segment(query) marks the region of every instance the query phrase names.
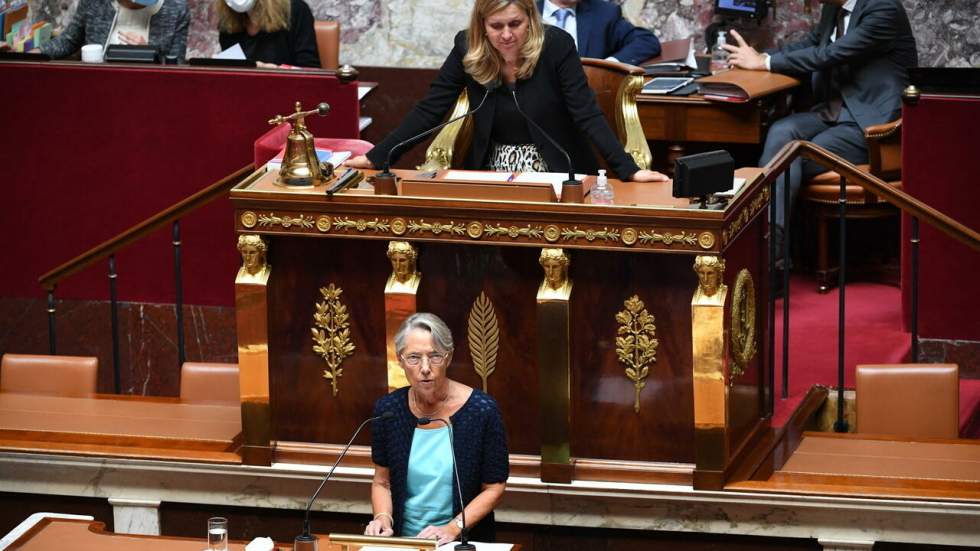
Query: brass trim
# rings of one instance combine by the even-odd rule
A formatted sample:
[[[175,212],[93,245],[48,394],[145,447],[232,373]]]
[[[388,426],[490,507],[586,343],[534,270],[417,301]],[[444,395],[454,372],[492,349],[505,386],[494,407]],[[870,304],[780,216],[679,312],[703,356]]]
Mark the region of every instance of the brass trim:
[[[715,235],[711,232],[704,231],[698,235],[698,243],[703,249],[708,250],[714,247],[716,240]]]
[[[644,86],[644,77],[639,75],[632,75],[623,79],[616,97],[620,99],[620,109],[616,109],[616,123],[621,136],[625,136],[625,150],[633,159],[640,169],[649,169],[652,165],[652,155],[642,127],[635,98]]]
[[[624,245],[630,246],[634,245],[637,241],[638,237],[638,231],[631,227],[626,227],[622,232],[622,241]]]
[[[246,211],[241,214],[240,219],[242,226],[248,229],[252,228],[256,225],[257,221],[257,215],[252,211]]]
[[[902,95],[902,99],[904,103],[911,105],[916,105],[921,97],[921,93],[917,87],[913,85],[908,85],[903,91]]]
[[[470,238],[474,239],[478,239],[483,235],[484,227],[482,223],[478,221],[471,221],[467,226],[467,234]]]
[[[756,307],[754,281],[749,269],[742,269],[737,275],[733,290],[730,311],[731,324],[730,335],[731,356],[732,360],[731,371],[729,377],[729,386],[734,385],[736,379],[743,375],[748,365],[757,354],[757,342]]]
[[[681,243],[692,246],[698,244],[698,238],[695,234],[682,231],[678,234],[673,234],[668,231],[662,233],[658,233],[654,230],[650,230],[650,232],[642,231],[639,234],[639,241],[644,244],[657,243],[661,243],[665,245],[670,246],[676,243]]]
[[[695,259],[694,270],[698,275],[699,282],[691,300],[693,393],[695,434],[695,459],[698,470],[723,470],[727,464],[730,453],[728,434],[728,390],[724,376],[724,309],[728,288],[724,283],[724,261],[715,256],[699,256]]]
[[[387,233],[391,231],[392,226],[387,219],[381,219],[376,217],[372,220],[364,219],[351,219],[347,217],[335,217],[333,224],[335,229],[349,230],[353,229],[359,232],[372,231],[376,233]]]
[[[560,239],[561,235],[561,231],[559,227],[553,224],[545,226],[544,231],[544,237],[547,242],[551,243],[555,243]]]
[[[561,241],[574,241],[580,239],[584,239],[590,242],[597,240],[606,241],[618,241],[620,237],[620,232],[616,229],[611,229],[604,227],[600,230],[590,228],[584,229],[579,229],[577,225],[570,228],[562,228],[561,233]]]
[[[350,534],[337,534],[331,533],[329,536],[329,544],[341,546],[342,551],[351,551],[351,547],[357,549],[367,546],[375,546],[383,548],[390,548],[407,549],[421,551],[433,551],[437,548],[436,541],[432,539],[425,539],[402,537],[373,536]]]
[[[331,282],[328,287],[321,287],[319,291],[323,299],[315,304],[314,325],[311,329],[314,344],[312,350],[323,358],[327,365],[322,376],[331,382],[333,396],[337,396],[339,392],[339,379],[343,374],[342,364],[345,359],[354,353],[356,347],[351,340],[350,319],[347,307],[340,299],[343,290]]]
[[[332,223],[331,217],[327,215],[322,215],[317,217],[316,222],[316,228],[321,232],[326,233],[330,231]]]
[[[407,230],[407,225],[405,219],[398,217],[396,217],[391,220],[391,229],[392,233],[398,236],[404,235]]]
[[[386,374],[388,391],[410,385],[397,355],[394,339],[400,327],[405,320],[417,311],[417,292],[422,275],[417,269],[418,250],[410,243],[403,241],[390,241],[386,255],[391,263],[392,271],[386,283],[384,291],[386,343]]]
[[[624,309],[616,314],[615,319],[620,325],[617,331],[616,344],[616,351],[619,362],[625,365],[625,376],[634,383],[635,396],[634,401],[634,413],[640,413],[640,393],[646,385],[645,380],[649,374],[650,364],[656,362],[656,355],[659,342],[656,336],[655,317],[647,311],[643,302],[636,294],[624,301]]]
[[[464,127],[464,123],[468,122],[468,117],[448,125],[440,130],[427,149],[425,161],[416,168],[421,171],[444,170],[451,168],[457,140]],[[463,89],[457,99],[453,110],[447,118],[447,120],[461,116],[469,110],[469,101],[466,89]]]
[[[268,214],[262,214],[258,215],[258,227],[280,226],[286,229],[288,229],[294,226],[307,229],[313,228],[315,224],[313,216],[300,215],[294,218],[287,215],[283,216],[278,216],[271,212]]]
[[[474,370],[481,378],[483,391],[488,392],[488,379],[495,370],[500,339],[498,323],[494,306],[482,290],[471,308],[468,318],[468,342]]]
[[[523,227],[515,226],[517,225],[505,226],[499,224],[495,225],[489,223],[483,224],[483,233],[489,237],[497,237],[506,236],[511,238],[524,237],[539,240],[544,237],[544,230],[539,226],[533,227],[529,224]]]
[[[418,221],[409,220],[407,225],[409,233],[423,233],[428,232],[435,236],[445,233],[450,233],[456,235],[464,235],[466,230],[465,226],[461,224],[457,224],[451,220],[447,223],[431,222],[426,222],[423,218]]]
[[[758,195],[756,195],[746,207],[742,209],[729,225],[722,232],[722,243],[727,246],[738,234],[748,222],[752,220],[769,201],[770,192],[768,187],[762,187]]]
[[[242,253],[244,262],[236,277],[235,284],[235,308],[243,446],[243,463],[271,465],[271,411],[270,407],[267,287],[272,268],[264,261],[269,245],[258,235],[246,234],[238,236],[238,249]],[[262,253],[254,256],[246,248],[260,249]]]

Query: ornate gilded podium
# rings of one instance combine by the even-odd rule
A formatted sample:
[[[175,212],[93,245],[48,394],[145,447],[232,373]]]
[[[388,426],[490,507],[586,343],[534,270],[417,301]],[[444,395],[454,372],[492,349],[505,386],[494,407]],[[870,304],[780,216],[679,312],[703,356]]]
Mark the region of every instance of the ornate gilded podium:
[[[377,195],[357,188],[329,197],[316,189],[286,189],[273,185],[275,174],[259,171],[232,191],[238,233],[262,245],[263,259],[252,258],[237,283],[246,463],[262,464],[282,457],[294,461],[326,461],[360,421],[370,416],[375,399],[404,384],[390,340],[400,321],[415,311],[430,311],[442,316],[453,330],[456,347],[449,376],[495,396],[507,426],[513,473],[550,481],[593,480],[693,483],[700,488],[721,487],[739,454],[767,430],[770,384],[765,366],[767,274],[765,209],[769,191],[754,183],[756,171],[724,210],[702,210],[670,195],[669,185],[614,182],[617,206]],[[368,449],[361,446],[350,461],[369,465]],[[357,443],[366,447],[371,440],[364,434]]]

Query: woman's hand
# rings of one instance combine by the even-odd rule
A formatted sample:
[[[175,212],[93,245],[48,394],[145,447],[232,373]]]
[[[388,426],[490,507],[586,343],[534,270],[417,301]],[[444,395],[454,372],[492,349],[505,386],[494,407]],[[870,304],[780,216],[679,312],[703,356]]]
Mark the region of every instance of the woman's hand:
[[[350,158],[341,164],[341,166],[358,169],[373,169],[375,168],[370,160],[364,155],[358,155],[358,156]]]
[[[119,33],[119,37],[124,44],[131,45],[143,45],[147,44],[146,38],[140,35],[133,33],[121,31]]]
[[[656,171],[642,169],[633,174],[631,181],[638,182],[670,182],[671,180],[668,176]]]
[[[364,533],[365,535],[374,536],[392,536],[394,533],[390,516],[386,515],[380,515],[376,518],[368,523]]]
[[[442,545],[454,541],[459,534],[460,530],[453,521],[448,524],[443,526],[436,526],[430,525],[420,531],[415,537],[425,539],[437,539],[437,545]]]

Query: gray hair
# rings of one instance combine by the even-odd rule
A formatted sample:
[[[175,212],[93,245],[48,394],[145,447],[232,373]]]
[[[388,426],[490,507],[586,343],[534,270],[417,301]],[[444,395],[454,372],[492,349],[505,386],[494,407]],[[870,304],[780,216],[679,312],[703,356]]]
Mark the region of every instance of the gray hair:
[[[400,356],[405,347],[405,340],[408,333],[416,329],[423,329],[431,334],[435,350],[441,353],[451,353],[454,349],[453,337],[451,331],[442,319],[432,313],[420,312],[412,315],[402,323],[394,338],[396,354]]]

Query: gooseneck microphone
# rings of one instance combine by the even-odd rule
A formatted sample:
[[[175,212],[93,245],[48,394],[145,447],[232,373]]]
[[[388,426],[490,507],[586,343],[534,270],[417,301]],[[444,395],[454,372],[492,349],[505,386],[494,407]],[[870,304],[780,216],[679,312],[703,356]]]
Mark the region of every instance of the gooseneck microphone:
[[[545,136],[547,140],[565,156],[568,168],[568,179],[562,185],[581,185],[581,181],[576,180],[574,171],[569,154],[566,150],[529,116],[524,113],[520,106],[516,93],[516,85],[510,83],[508,86],[512,96],[518,112],[536,129]]]
[[[390,411],[385,411],[381,415],[369,418],[363,421],[354,432],[351,438],[342,451],[336,461],[325,476],[316,490],[310,498],[305,510],[304,522],[302,535],[298,536],[295,541],[303,543],[314,543],[318,539],[311,535],[310,518],[311,509],[318,495],[348,452],[353,442],[361,430],[369,423],[373,421],[389,419],[395,415]]]
[[[463,500],[455,453],[453,430],[449,422],[441,418],[420,417],[417,422],[418,425],[423,426],[435,421],[442,422],[449,429],[450,447],[452,453],[454,477],[459,500],[461,508],[461,521],[462,525],[460,533],[460,543],[454,547],[454,551],[476,551],[476,546],[467,542],[467,526],[465,514],[465,504]]]
[[[475,113],[481,109],[490,93],[500,86],[499,81],[495,81],[485,85],[485,93],[478,106],[462,115],[458,116],[405,140],[401,141],[390,149],[386,157],[383,171],[375,176],[386,177],[394,177],[390,170],[391,158],[393,153],[400,148],[405,145],[428,135],[450,124]]]

